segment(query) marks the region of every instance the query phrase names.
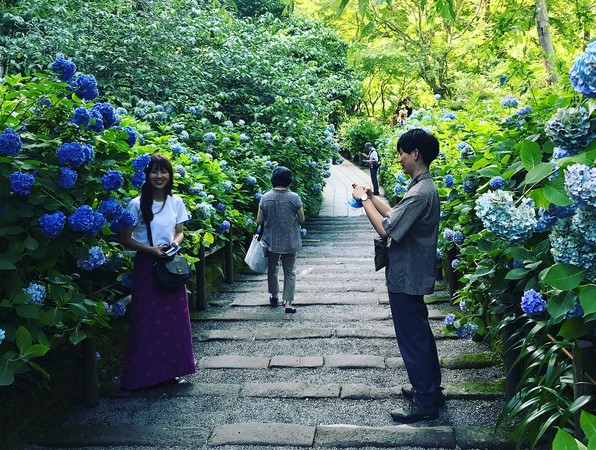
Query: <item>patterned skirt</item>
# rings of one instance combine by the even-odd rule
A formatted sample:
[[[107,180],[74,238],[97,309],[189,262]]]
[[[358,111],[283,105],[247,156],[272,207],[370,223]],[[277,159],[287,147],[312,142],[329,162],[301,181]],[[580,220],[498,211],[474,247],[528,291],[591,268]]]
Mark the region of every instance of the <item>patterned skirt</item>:
[[[125,361],[121,381],[122,388],[129,390],[146,388],[181,376],[195,373],[195,362],[193,352],[188,300],[185,286],[170,290],[157,289],[154,281],[153,256],[143,252],[137,252],[134,263],[132,300],[129,306],[130,324]]]

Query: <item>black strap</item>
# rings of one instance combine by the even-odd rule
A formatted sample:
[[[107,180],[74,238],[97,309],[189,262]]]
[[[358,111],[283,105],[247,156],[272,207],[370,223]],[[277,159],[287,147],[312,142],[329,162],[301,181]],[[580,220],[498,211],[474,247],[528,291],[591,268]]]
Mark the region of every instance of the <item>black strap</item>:
[[[152,233],[151,229],[151,225],[150,222],[146,222],[147,232],[149,242],[151,246],[153,246]]]

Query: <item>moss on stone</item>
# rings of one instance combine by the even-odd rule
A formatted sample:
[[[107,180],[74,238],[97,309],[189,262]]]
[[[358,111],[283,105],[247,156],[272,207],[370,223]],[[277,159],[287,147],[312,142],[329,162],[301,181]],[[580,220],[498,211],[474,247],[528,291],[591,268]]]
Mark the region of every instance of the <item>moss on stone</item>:
[[[443,367],[450,369],[469,369],[491,367],[497,363],[497,359],[493,353],[489,352],[482,352],[484,353],[466,354],[448,358],[443,358],[441,362]]]

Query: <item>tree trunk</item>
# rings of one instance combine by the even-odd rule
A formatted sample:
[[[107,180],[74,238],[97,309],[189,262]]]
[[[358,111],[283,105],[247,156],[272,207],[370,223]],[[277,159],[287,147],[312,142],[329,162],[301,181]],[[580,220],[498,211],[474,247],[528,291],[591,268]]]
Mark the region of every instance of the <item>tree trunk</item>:
[[[536,0],[535,6],[536,10],[536,25],[540,46],[543,52],[543,65],[548,75],[548,77],[546,81],[548,85],[558,82],[558,77],[555,65],[554,64],[554,51],[550,32],[550,28],[548,20],[548,12],[546,2],[546,0]]]

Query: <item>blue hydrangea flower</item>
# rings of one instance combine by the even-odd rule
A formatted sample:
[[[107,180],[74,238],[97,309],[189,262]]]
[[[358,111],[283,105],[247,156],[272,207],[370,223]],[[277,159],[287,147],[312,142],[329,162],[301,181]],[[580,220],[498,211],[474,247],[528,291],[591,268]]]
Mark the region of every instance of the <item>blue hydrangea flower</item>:
[[[112,222],[119,219],[121,217],[123,209],[119,202],[113,197],[109,197],[109,198],[101,202],[97,210],[105,217],[107,221]]]
[[[221,224],[218,231],[219,234],[223,234],[224,233],[229,229],[231,225],[229,221],[225,220],[221,223]]]
[[[580,164],[574,164],[567,167],[564,172],[565,176],[565,188],[570,198],[577,203],[581,205],[592,206],[596,206],[596,167],[592,168],[586,165]]]
[[[507,79],[507,75],[501,75],[499,78],[499,83],[502,85],[504,85]]]
[[[101,114],[104,127],[106,128],[110,128],[115,125],[119,122],[119,118],[116,112],[111,104],[106,102],[102,102],[98,103],[95,103],[93,107],[92,106],[92,111],[97,111]]]
[[[473,147],[468,143],[464,141],[463,141],[459,143],[457,148],[460,152],[460,159],[463,160],[467,159],[475,154]]]
[[[256,194],[255,192],[255,199],[260,200],[262,198],[263,194],[261,192],[257,192]]]
[[[267,140],[271,140],[272,138],[272,134],[270,132],[266,132],[264,135],[264,138]]]
[[[89,123],[87,127],[88,130],[93,131],[98,133],[103,131],[105,129],[103,119],[101,112],[97,109],[91,109],[89,112],[90,118]]]
[[[115,233],[119,233],[124,229],[132,227],[135,223],[135,216],[131,212],[124,208],[121,208],[121,215],[116,219],[112,221],[110,226],[111,230]]]
[[[107,174],[101,177],[102,185],[104,189],[109,191],[112,190],[116,191],[123,185],[124,179],[122,174],[119,170],[109,169]]]
[[[68,222],[70,227],[73,231],[81,233],[84,236],[89,237],[98,233],[103,227],[105,223],[105,218],[101,213],[94,211],[89,205],[82,205],[75,212],[68,217]]]
[[[6,336],[5,330],[1,328],[0,329],[0,343],[1,345]]]
[[[443,115],[443,119],[448,120],[456,120],[456,115],[452,112],[445,112]]]
[[[117,302],[110,306],[109,313],[111,317],[111,318],[116,319],[121,317],[125,314],[126,310],[126,305],[120,300],[117,301]]]
[[[491,189],[495,190],[499,189],[503,187],[505,183],[505,181],[502,177],[498,176],[494,176],[490,181],[489,184],[491,188]]]
[[[465,236],[461,231],[457,230],[453,232],[453,242],[458,245],[463,245],[463,244],[465,240]]]
[[[94,269],[103,265],[106,261],[105,255],[101,247],[95,246],[89,249],[86,259],[81,259],[77,260],[77,266],[82,269],[88,271],[94,270]]]
[[[522,268],[524,267],[524,263],[523,262],[516,259],[513,259],[512,263],[512,267],[515,268]]]
[[[444,179],[444,183],[446,187],[451,188],[454,186],[454,179],[453,175],[449,174],[447,174]]]
[[[457,267],[459,263],[459,259],[455,258],[457,259],[455,259],[451,262],[451,266],[454,271]]]
[[[224,181],[222,184],[224,191],[229,192],[231,190],[233,186],[231,182],[229,181]]]
[[[147,153],[138,156],[132,160],[132,165],[135,170],[140,171],[144,170],[146,168],[150,161],[150,155]]]
[[[576,92],[580,93],[589,98],[596,98],[596,41],[593,41],[587,45],[585,51],[575,61],[569,72],[570,82],[573,88]]]
[[[224,121],[223,125],[229,128],[233,128],[234,126],[233,122],[231,120],[228,120]]]
[[[486,229],[494,234],[501,239],[513,245],[518,245],[524,242],[533,234],[537,223],[536,214],[533,208],[528,201],[522,201],[520,205],[516,206],[510,193],[500,190],[495,191],[490,191],[480,195],[476,202],[475,211]]]
[[[246,179],[246,181],[247,185],[251,186],[256,184],[257,180],[254,176],[248,176]]]
[[[187,176],[187,172],[186,168],[182,165],[176,165],[174,169],[174,173],[179,175],[179,176],[183,178]]]
[[[64,58],[64,56],[59,53],[51,66],[52,72],[59,76],[60,80],[64,82],[67,82],[73,78],[76,72],[76,65],[72,62]]]
[[[80,74],[75,81],[70,81],[69,84],[75,92],[78,97],[89,101],[93,100],[99,96],[98,87],[96,79],[91,75]]]
[[[135,144],[137,140],[137,134],[135,130],[132,127],[128,126],[124,126],[123,130],[125,131],[128,136],[127,141],[128,145],[132,148]]]
[[[518,100],[514,97],[510,95],[509,95],[500,101],[501,106],[506,107],[517,107],[519,104]]]
[[[447,314],[444,320],[444,325],[446,326],[453,325],[457,318],[455,314],[451,313],[450,313],[448,314]]]
[[[134,187],[139,188],[145,183],[146,179],[146,175],[143,171],[139,171],[134,173],[131,179],[131,181]]]
[[[588,278],[596,276],[596,243],[594,243],[594,235],[596,235],[593,212],[591,217],[580,213],[577,221],[575,216],[570,218],[560,219],[553,228],[549,235],[549,239],[551,246],[551,252],[556,263],[572,264],[586,270]],[[581,208],[588,214],[592,207]]]
[[[11,128],[6,128],[0,135],[0,156],[16,156],[22,148],[22,141],[20,135]]]
[[[467,312],[468,310],[465,299],[461,299],[459,303],[459,307],[462,312]]]
[[[455,333],[457,337],[464,339],[471,339],[476,333],[478,329],[478,325],[469,322],[464,324],[460,327],[455,330]]]
[[[311,189],[314,194],[321,192],[322,188],[322,185],[319,183],[315,183],[312,187]]]
[[[403,194],[406,192],[406,188],[405,186],[400,184],[396,184],[394,188],[394,191],[395,195],[399,195],[398,196]]]
[[[476,191],[477,191],[478,185],[476,178],[472,175],[466,175],[463,180],[462,183],[462,187],[464,192],[470,195],[475,195]]]
[[[196,107],[192,106],[191,105],[188,109],[188,112],[191,114],[197,114],[197,110]]]
[[[529,106],[524,106],[517,111],[516,114],[518,117],[522,117],[527,115],[531,113],[532,112],[532,108]]]
[[[533,289],[524,292],[521,301],[521,308],[526,314],[533,315],[542,313],[546,308],[546,301],[544,301],[540,294]]]
[[[67,189],[72,188],[76,183],[78,177],[78,173],[75,170],[68,167],[61,167],[60,170],[59,180],[59,184],[62,188]]]
[[[443,238],[448,242],[453,242],[454,237],[454,233],[452,229],[446,228],[443,232]]]
[[[243,134],[240,134],[239,138],[240,142],[245,142],[249,140],[249,138],[246,134],[242,133]]]
[[[224,212],[226,209],[226,205],[222,203],[218,203],[215,208],[216,208],[216,210],[220,212]]]
[[[441,99],[441,95],[439,94],[434,94],[434,96],[433,96],[435,100],[437,100]]]
[[[77,107],[74,111],[73,117],[70,122],[78,126],[88,126],[91,118],[89,109],[82,107]]]
[[[396,175],[396,181],[399,183],[403,184],[407,182],[407,180],[404,174],[405,173],[399,172]]]
[[[31,296],[29,300],[25,302],[26,304],[31,303],[43,304],[45,300],[46,296],[46,290],[45,286],[35,283],[31,282],[28,287],[21,291]]]
[[[565,313],[564,318],[566,319],[576,317],[583,317],[585,313],[578,298],[576,296],[575,300],[574,305],[572,309]]]
[[[568,206],[559,206],[552,204],[547,209],[539,208],[538,213],[538,221],[536,227],[536,232],[543,232],[548,229],[552,228],[557,222],[560,219],[573,216],[575,213],[577,206],[573,204]]]
[[[70,143],[63,143],[56,152],[56,155],[60,164],[72,167],[78,167],[84,163],[91,163],[95,155],[92,148],[89,144],[81,144],[77,142]]]
[[[436,258],[438,262],[439,261],[443,259],[443,254],[441,250],[437,248],[436,254]]]
[[[583,237],[586,242],[592,245],[596,245],[596,208],[586,207],[578,207],[571,219],[571,225],[573,229],[582,234]]]
[[[31,192],[31,190],[35,183],[35,178],[33,175],[16,171],[11,174],[9,179],[11,186],[12,191],[16,194],[21,195],[29,195]]]
[[[177,142],[174,142],[170,147],[171,151],[174,153],[178,154],[185,153],[185,150],[181,144]]]
[[[353,208],[362,208],[363,206],[360,200],[356,199],[351,196],[350,196],[347,201],[349,206]]]
[[[594,137],[594,132],[588,110],[583,107],[574,108],[573,106],[566,108],[561,108],[546,122],[544,127],[545,133],[555,145],[571,152],[577,153],[586,147]]]
[[[189,133],[185,130],[184,130],[180,133],[179,140],[183,142],[184,142],[188,140],[190,136],[189,137]]]
[[[209,132],[205,134],[203,139],[205,143],[209,144],[213,144],[215,142],[216,138],[216,134],[213,132]]]
[[[45,234],[50,238],[54,238],[62,233],[64,226],[66,222],[66,217],[64,213],[60,211],[56,211],[58,212],[52,213],[44,214],[39,220],[41,230]]]
[[[199,217],[203,219],[207,219],[210,217],[211,213],[211,207],[212,206],[207,203],[203,202],[198,204],[196,210]]]

